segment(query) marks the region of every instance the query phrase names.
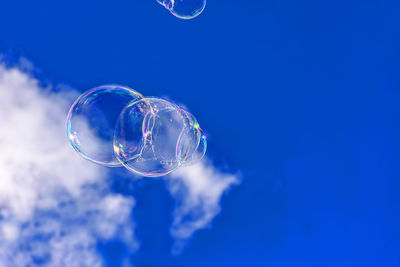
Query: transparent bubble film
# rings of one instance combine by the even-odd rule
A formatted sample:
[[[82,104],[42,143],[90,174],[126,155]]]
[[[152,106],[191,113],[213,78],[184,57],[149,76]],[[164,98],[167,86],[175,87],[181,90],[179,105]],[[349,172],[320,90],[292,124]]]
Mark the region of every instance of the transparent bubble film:
[[[191,19],[196,17],[202,13],[206,5],[206,0],[156,0],[167,9],[175,16],[182,19]]]
[[[141,176],[152,177],[157,177],[165,175],[173,171],[179,167],[194,164],[202,159],[206,151],[206,138],[195,117],[190,113],[170,101],[154,97],[146,98],[134,90],[124,86],[114,85],[106,85],[89,90],[81,95],[73,104],[67,117],[67,134],[72,145],[81,156],[95,163],[109,167],[123,166],[130,171]]]
[[[106,85],[91,89],[85,92],[75,101],[70,109],[67,120],[67,134],[70,141],[75,150],[86,159],[104,166],[113,167],[121,165],[114,153],[113,144],[115,126],[121,111],[125,106],[131,102],[142,98],[142,95],[130,88],[124,86],[114,85]]]

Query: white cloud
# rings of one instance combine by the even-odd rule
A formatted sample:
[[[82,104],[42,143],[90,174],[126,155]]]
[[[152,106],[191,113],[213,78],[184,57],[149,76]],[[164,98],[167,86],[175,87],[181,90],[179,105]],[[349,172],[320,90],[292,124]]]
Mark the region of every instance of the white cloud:
[[[66,139],[65,122],[68,109],[75,96],[71,93],[51,93],[51,88],[42,88],[39,82],[30,75],[21,71],[20,68],[8,68],[0,64],[0,216],[0,266],[33,266],[37,265],[60,266],[102,266],[102,260],[96,249],[97,240],[107,240],[113,238],[120,238],[134,251],[137,247],[133,232],[133,224],[130,218],[135,201],[131,198],[110,192],[106,179],[106,169],[97,166],[79,157]]]
[[[103,266],[103,261],[96,248],[99,240],[105,241],[116,238],[125,243],[132,253],[138,249],[138,243],[135,239],[131,213],[135,203],[132,198],[111,192],[106,180],[107,170],[83,159],[73,149],[66,138],[65,121],[69,107],[77,96],[75,91],[69,89],[55,94],[51,87],[45,88],[25,70],[32,70],[32,65],[24,59],[18,68],[8,68],[1,64],[0,56],[0,219],[0,266],[33,266],[38,265],[75,267],[76,266]],[[175,240],[173,253],[179,253],[187,240],[198,230],[208,226],[221,209],[220,204],[221,197],[232,186],[239,183],[239,176],[221,172],[206,159],[196,165],[180,168],[167,177],[168,189],[176,201],[171,230],[171,234]],[[124,264],[130,266],[129,261],[125,259]]]
[[[173,214],[174,216],[171,228],[171,235],[175,238],[175,243],[172,249],[172,253],[180,253],[187,240],[192,236],[195,231],[207,227],[213,219],[221,210],[220,204],[220,200],[223,194],[232,186],[239,183],[240,179],[238,175],[225,173],[221,172],[208,161],[205,159],[194,165],[180,168],[171,174],[168,185],[169,191],[176,200],[176,206]]]

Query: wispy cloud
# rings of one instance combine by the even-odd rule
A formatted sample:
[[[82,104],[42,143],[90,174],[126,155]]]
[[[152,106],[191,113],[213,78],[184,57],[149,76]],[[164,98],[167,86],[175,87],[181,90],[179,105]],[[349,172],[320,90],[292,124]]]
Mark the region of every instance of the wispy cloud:
[[[180,253],[187,240],[192,236],[195,231],[207,227],[213,219],[221,210],[220,201],[223,194],[232,186],[239,183],[240,179],[239,175],[235,174],[224,173],[220,171],[208,161],[204,158],[201,162],[191,166],[180,168],[171,174],[169,179],[168,188],[171,194],[176,200],[176,206],[173,215],[173,222],[171,228],[171,235],[176,239],[171,253]]]
[[[99,167],[84,160],[75,153],[66,139],[65,128],[65,119],[71,100],[71,93],[52,93],[51,88],[42,88],[37,80],[17,68],[8,68],[0,64],[0,248],[0,266],[33,266],[38,265],[61,266],[102,266],[102,260],[96,249],[97,240],[120,238],[134,250],[138,246],[133,234],[134,223],[129,219],[135,201],[131,198],[113,193],[108,188],[106,178],[106,169]]]

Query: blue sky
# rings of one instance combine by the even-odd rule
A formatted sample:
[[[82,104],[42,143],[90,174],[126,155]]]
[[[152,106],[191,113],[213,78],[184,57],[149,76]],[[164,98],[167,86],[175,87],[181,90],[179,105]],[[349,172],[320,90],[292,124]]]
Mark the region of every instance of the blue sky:
[[[144,179],[133,182],[117,171],[110,173],[112,191],[133,197],[135,201],[132,217],[135,225],[135,237],[141,245],[132,253],[122,241],[99,242],[97,248],[105,258],[106,266],[121,266],[128,254],[130,263],[140,266],[400,266],[400,174],[399,109],[400,97],[399,61],[400,33],[400,4],[396,1],[264,1],[210,0],[203,14],[194,20],[184,21],[174,17],[154,0],[78,1],[14,1],[2,2],[0,21],[0,52],[8,58],[27,57],[38,69],[35,75],[56,84],[66,84],[82,92],[92,87],[106,83],[119,83],[135,88],[145,95],[166,96],[190,108],[207,134],[209,143],[207,155],[216,168],[226,173],[241,173],[241,184],[228,189],[221,199],[221,211],[206,229],[196,231],[179,255],[170,254],[174,241],[169,231],[176,201],[165,188],[166,181]]]

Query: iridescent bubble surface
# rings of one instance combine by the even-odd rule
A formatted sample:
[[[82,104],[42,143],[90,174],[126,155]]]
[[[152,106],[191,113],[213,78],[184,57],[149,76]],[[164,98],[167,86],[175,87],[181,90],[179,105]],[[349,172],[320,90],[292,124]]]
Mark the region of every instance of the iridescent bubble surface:
[[[201,160],[205,153],[207,147],[206,138],[195,117],[189,112],[169,101],[154,97],[145,98],[138,92],[128,87],[117,85],[106,85],[91,89],[82,94],[72,105],[67,118],[67,132],[69,140],[76,151],[85,158],[100,165],[111,167],[123,166],[135,174],[148,177],[157,177],[165,175],[173,171],[178,167],[193,164]]]
[[[184,109],[180,109],[181,112],[184,118],[185,123],[185,127],[181,133],[178,144],[176,154],[177,158],[181,164],[189,159],[196,150],[199,144],[200,138],[200,130],[199,125],[195,117],[190,113]]]
[[[206,0],[156,0],[167,9],[175,16],[182,19],[191,19],[196,17],[202,13],[206,5]]]
[[[85,92],[75,101],[70,109],[67,120],[67,135],[74,149],[83,157],[93,162],[104,166],[113,167],[122,165],[115,156],[113,145],[115,126],[121,112],[126,105],[131,102],[142,98],[142,95],[130,88],[118,85],[106,85],[91,89]]]
[[[180,164],[181,162],[181,166],[186,166],[193,165],[200,161],[204,156],[206,152],[207,148],[207,141],[206,136],[200,127],[199,129],[198,127],[199,133],[199,140],[198,145],[193,153],[189,154],[183,159],[181,159]]]
[[[165,100],[156,98],[144,98],[137,101],[130,103],[121,113],[115,129],[114,148],[116,156],[127,169],[137,174],[149,177],[154,177],[166,175],[175,169],[179,166],[179,162],[176,157],[176,148],[183,130],[186,122],[181,112],[179,107]]]

